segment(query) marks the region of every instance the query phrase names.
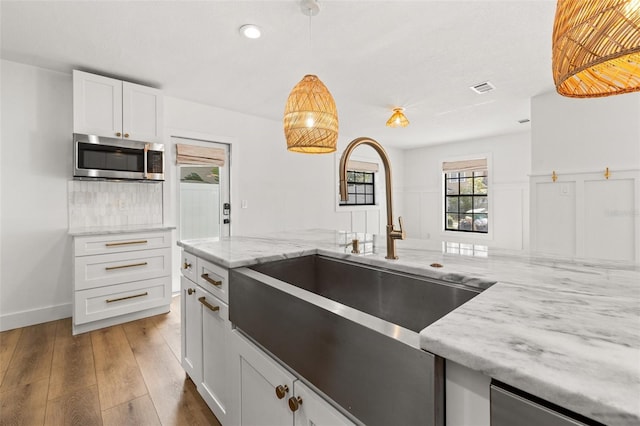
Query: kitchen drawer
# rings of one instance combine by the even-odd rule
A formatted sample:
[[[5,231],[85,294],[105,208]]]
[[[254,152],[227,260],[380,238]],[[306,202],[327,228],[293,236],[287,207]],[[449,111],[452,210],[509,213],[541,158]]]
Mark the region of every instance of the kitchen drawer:
[[[75,291],[74,310],[74,324],[81,324],[113,317],[160,306],[170,303],[171,276],[127,283],[79,291]]]
[[[219,298],[214,296],[206,289],[198,288],[198,292],[195,294],[198,296],[198,300],[203,306],[203,308],[220,321],[224,321],[228,322],[229,318],[228,305],[223,301]],[[218,310],[214,310],[217,306]]]
[[[84,256],[88,255],[126,252],[149,249],[166,248],[171,247],[171,231],[163,231],[159,232],[128,233],[124,234],[110,234],[90,236],[78,236],[74,238],[74,242],[75,256]]]
[[[90,256],[75,257],[74,261],[75,281],[75,290],[82,290],[140,280],[162,277],[171,275],[171,248],[147,250]]]
[[[197,257],[183,250],[182,255],[180,267],[183,275],[190,280],[195,283],[197,283]]]
[[[197,262],[197,284],[199,285],[226,303],[228,303],[228,270],[198,257]]]

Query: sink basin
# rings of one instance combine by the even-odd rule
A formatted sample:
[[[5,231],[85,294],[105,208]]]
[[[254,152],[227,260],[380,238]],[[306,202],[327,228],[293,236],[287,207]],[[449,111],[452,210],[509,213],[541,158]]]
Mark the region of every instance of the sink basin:
[[[317,255],[312,255],[260,264],[230,271],[230,319],[241,331],[282,361],[307,383],[336,402],[345,413],[367,425],[444,425],[444,360],[419,348],[419,331],[480,293],[478,289]]]
[[[418,333],[427,326],[477,295],[479,291],[470,288],[448,284],[428,279],[355,264],[317,255],[312,255],[252,266],[251,269],[369,314]]]

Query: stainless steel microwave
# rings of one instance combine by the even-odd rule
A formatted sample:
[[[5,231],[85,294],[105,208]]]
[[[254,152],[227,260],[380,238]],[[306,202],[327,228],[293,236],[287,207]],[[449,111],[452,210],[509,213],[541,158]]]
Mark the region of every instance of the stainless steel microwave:
[[[74,147],[74,177],[85,178],[120,179],[155,181],[164,181],[164,144],[104,137],[73,133]]]

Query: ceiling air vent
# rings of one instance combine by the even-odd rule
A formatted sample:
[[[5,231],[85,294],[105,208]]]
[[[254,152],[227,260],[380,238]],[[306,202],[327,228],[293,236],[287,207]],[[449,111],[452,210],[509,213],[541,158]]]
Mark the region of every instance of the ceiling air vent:
[[[480,83],[470,87],[471,91],[472,90],[478,94],[482,94],[486,93],[495,89],[495,87],[491,83],[487,81],[487,82]]]

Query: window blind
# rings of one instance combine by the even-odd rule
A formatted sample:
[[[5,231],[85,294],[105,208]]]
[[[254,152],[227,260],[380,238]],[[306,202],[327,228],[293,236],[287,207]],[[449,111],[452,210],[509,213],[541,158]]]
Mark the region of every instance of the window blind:
[[[351,171],[366,172],[378,172],[380,166],[376,163],[350,160],[347,164],[347,170]]]
[[[443,162],[442,168],[443,172],[454,172],[481,171],[487,169],[487,159],[485,158],[483,159],[474,159],[468,160],[447,162]]]
[[[176,148],[177,152],[176,161],[177,164],[208,165],[213,165],[223,167],[225,163],[225,150],[220,148],[214,148],[183,144],[176,144]]]

